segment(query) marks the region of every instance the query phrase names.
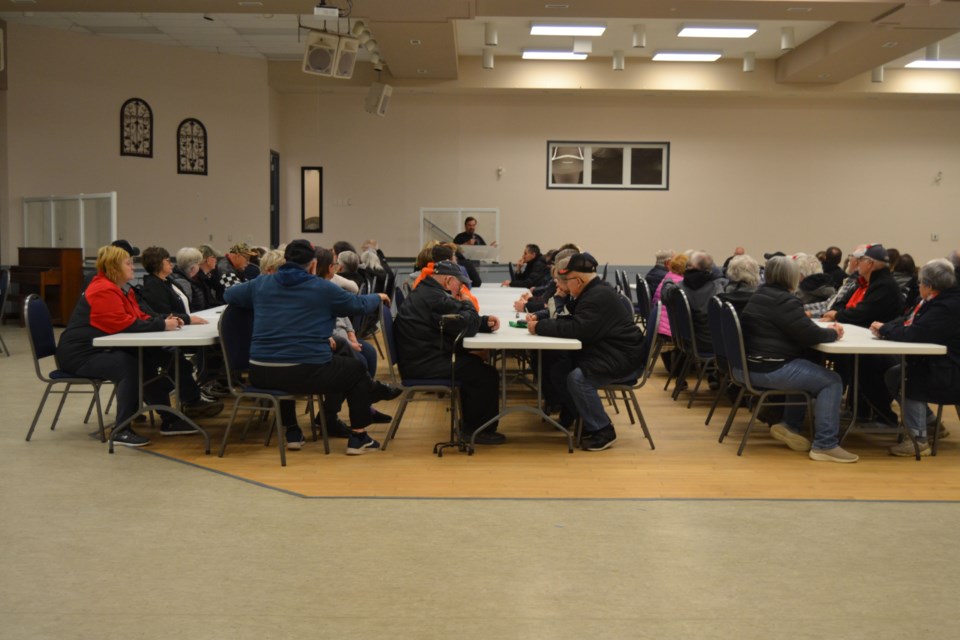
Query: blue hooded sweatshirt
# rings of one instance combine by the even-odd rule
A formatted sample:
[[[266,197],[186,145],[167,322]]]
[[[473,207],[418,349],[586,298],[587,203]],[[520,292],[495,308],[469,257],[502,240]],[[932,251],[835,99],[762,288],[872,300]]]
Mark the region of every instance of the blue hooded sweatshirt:
[[[311,274],[298,264],[286,263],[280,267],[276,274],[264,276],[230,287],[224,294],[226,303],[254,310],[254,326],[250,356],[251,360],[268,363],[325,364],[331,361],[332,355],[329,340],[337,317],[373,313],[381,303],[377,294],[359,296],[345,291],[331,282]]]

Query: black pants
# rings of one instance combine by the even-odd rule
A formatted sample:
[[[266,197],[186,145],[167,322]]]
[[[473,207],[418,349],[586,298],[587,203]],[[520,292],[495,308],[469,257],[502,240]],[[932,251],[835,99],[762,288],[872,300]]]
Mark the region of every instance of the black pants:
[[[330,362],[323,364],[302,364],[278,367],[251,365],[250,380],[255,386],[298,394],[323,394],[328,423],[337,415],[345,397],[348,403],[351,429],[363,429],[371,423],[370,405],[373,382],[368,375],[366,367],[353,357],[333,357]],[[297,426],[295,404],[291,401],[283,401],[281,405],[281,422],[286,427]]]
[[[464,433],[470,434],[475,431],[483,424],[497,415],[499,408],[499,376],[497,370],[483,362],[479,357],[471,354],[458,354],[455,367],[455,379],[461,383],[460,392],[463,413]],[[484,433],[495,432],[499,424],[495,422]]]
[[[885,382],[884,375],[889,369],[899,363],[898,356],[885,355],[861,355],[859,369],[859,406],[858,411],[864,418],[871,407],[875,409],[882,420],[896,424],[897,417],[890,407],[895,395],[891,393]],[[853,367],[853,356],[837,356],[834,361],[836,370],[843,380],[845,387],[852,383]]]

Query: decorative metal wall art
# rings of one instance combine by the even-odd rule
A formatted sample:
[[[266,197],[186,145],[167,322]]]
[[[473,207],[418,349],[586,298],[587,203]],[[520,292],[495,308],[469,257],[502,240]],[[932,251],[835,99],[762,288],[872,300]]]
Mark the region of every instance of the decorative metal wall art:
[[[208,152],[207,133],[205,127],[198,119],[188,118],[181,122],[177,129],[178,161],[178,174],[208,175]]]
[[[120,116],[120,152],[121,156],[153,157],[153,112],[147,102],[139,98],[131,98],[122,104]]]

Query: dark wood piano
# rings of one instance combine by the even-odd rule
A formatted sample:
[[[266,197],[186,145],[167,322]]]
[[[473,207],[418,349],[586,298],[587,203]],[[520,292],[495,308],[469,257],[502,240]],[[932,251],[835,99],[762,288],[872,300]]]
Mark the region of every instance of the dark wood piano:
[[[30,293],[36,293],[45,300],[55,325],[66,325],[81,292],[83,284],[83,257],[81,248],[47,248],[19,247],[19,264],[10,266],[11,283],[17,283],[19,299],[18,306],[22,311],[22,302]]]

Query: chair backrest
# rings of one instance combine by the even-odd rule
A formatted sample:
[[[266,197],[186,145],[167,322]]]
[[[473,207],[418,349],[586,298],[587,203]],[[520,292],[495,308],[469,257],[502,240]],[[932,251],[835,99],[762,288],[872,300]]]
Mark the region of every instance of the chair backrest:
[[[676,346],[682,353],[692,353],[693,334],[692,321],[686,296],[678,284],[663,288],[662,297],[666,305],[672,336]]]
[[[393,296],[395,292],[396,273],[393,271],[389,271],[386,275],[383,293],[385,293],[389,296]],[[390,300],[393,302],[393,299]]]
[[[622,293],[618,293],[618,297],[622,305],[628,312],[631,318],[635,317],[634,316],[634,310],[633,303]]]
[[[37,362],[44,358],[55,355],[57,346],[51,317],[45,302],[35,294],[30,294],[24,301],[23,315],[25,324],[28,330],[28,336],[34,358]],[[37,365],[39,374],[39,363]]]
[[[382,305],[380,309],[381,327],[381,332],[384,338],[386,345],[386,353],[388,361],[388,365],[391,369],[398,364],[398,351],[396,347],[396,342],[394,328],[394,320],[389,307]],[[402,302],[403,296],[399,288],[397,288],[397,307]]]
[[[656,340],[659,339],[657,335],[662,309],[662,303],[658,301],[656,305],[651,310],[647,317],[646,332],[644,339],[644,346],[645,360],[640,382],[641,387],[650,376],[655,366],[657,355],[654,345]]]
[[[645,318],[649,317],[652,298],[648,283],[638,274],[636,274],[636,291],[637,303],[640,315]]]
[[[601,276],[601,280],[606,281],[607,277],[608,263],[605,263],[603,267]]]
[[[757,393],[750,383],[743,335],[739,319],[733,306],[726,302],[722,304],[721,319],[721,339],[724,343],[724,347],[732,376],[735,382],[742,384],[750,393]]]
[[[238,382],[232,378],[237,373],[249,370],[250,349],[252,341],[254,321],[254,314],[252,310],[231,305],[227,305],[221,314],[218,325],[218,330],[228,381],[228,386],[232,389]]]
[[[719,359],[726,359],[726,346],[723,337],[723,330],[721,316],[723,306],[723,302],[719,297],[713,296],[708,303],[707,315],[711,334],[713,338],[714,354]]]
[[[394,305],[398,312],[405,299],[402,289],[396,286],[394,296]]]
[[[0,317],[1,319],[6,310],[6,301],[9,288],[10,278],[10,274],[9,270],[4,269],[0,271]]]

